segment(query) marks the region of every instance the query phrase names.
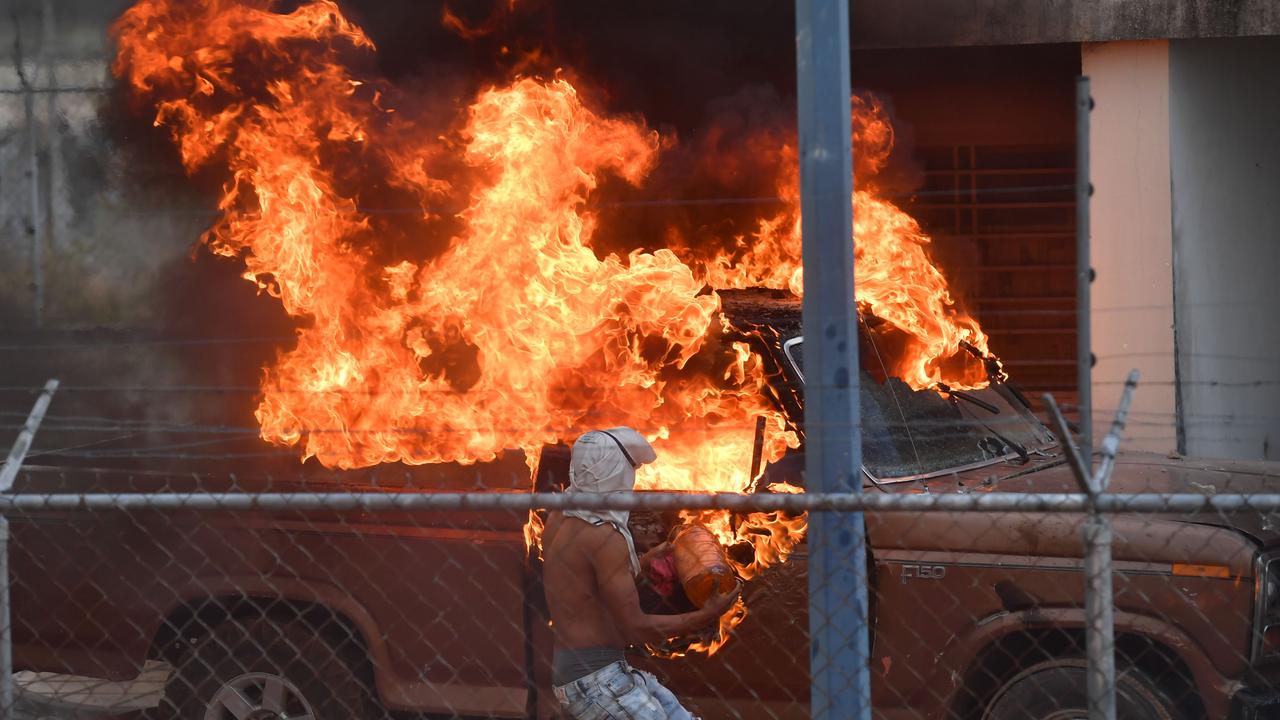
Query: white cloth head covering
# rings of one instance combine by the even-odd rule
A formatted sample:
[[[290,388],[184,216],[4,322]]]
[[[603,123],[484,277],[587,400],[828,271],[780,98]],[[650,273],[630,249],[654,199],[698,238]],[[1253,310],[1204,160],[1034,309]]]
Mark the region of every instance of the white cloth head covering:
[[[656,452],[640,433],[630,427],[618,427],[607,430],[591,431],[580,436],[572,447],[568,493],[592,493],[603,494],[632,491],[635,483],[635,469],[656,459]],[[624,536],[629,551],[633,574],[639,574],[640,568],[633,541],[628,525],[629,511],[566,510],[564,516],[578,518],[595,525],[608,523]]]

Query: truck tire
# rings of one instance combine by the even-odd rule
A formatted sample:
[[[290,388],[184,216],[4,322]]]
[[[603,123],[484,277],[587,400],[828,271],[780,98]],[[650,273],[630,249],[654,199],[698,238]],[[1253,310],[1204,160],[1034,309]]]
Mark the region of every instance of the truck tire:
[[[1022,671],[998,688],[983,715],[983,720],[1087,720],[1088,715],[1086,662],[1080,659],[1045,661]],[[1182,712],[1163,690],[1136,668],[1118,669],[1116,680],[1116,717],[1131,720],[1185,720]]]
[[[338,648],[304,624],[261,617],[241,621],[228,619],[195,643],[178,662],[165,687],[165,694],[161,706],[166,716],[186,720],[230,720],[234,718],[285,718],[308,717],[317,720],[346,720],[375,717],[373,700],[360,671],[363,661],[353,649]]]

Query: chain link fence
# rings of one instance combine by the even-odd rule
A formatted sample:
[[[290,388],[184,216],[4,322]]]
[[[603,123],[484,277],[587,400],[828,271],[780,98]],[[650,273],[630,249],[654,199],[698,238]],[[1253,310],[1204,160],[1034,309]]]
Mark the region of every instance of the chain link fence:
[[[422,713],[432,717],[561,717],[552,682],[556,574],[546,574],[538,537],[551,514],[569,510],[624,510],[644,567],[633,583],[640,614],[671,617],[698,610],[679,551],[668,562],[647,553],[694,523],[718,535],[724,562],[745,583],[741,598],[719,620],[670,636],[627,620],[618,606],[584,608],[616,623],[631,671],[605,689],[622,698],[655,677],[690,711],[706,718],[801,718],[810,715],[810,637],[822,621],[809,615],[808,595],[824,581],[808,575],[807,512],[865,512],[868,561],[857,577],[869,587],[871,703],[875,717],[1039,719],[1100,716],[1093,702],[1113,692],[1117,718],[1271,718],[1280,699],[1268,661],[1280,651],[1272,551],[1280,500],[1266,485],[1276,478],[1244,468],[1115,455],[1117,432],[1104,442],[1097,480],[1112,480],[1083,491],[1063,449],[1028,463],[866,488],[862,495],[794,493],[766,468],[755,492],[740,495],[645,492],[604,495],[563,494],[569,459],[562,448],[547,448],[537,460],[532,485],[516,463],[429,468],[401,484],[358,472],[296,479],[26,466],[0,504],[8,523],[9,599],[17,708],[41,708],[34,717],[78,717],[90,711],[128,717],[225,718],[350,718]],[[20,463],[31,433],[24,432],[10,459]]]

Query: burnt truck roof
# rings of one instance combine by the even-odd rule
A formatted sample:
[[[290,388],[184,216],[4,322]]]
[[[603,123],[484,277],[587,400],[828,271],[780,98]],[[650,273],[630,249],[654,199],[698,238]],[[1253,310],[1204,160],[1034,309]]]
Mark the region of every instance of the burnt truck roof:
[[[746,325],[766,325],[776,329],[779,334],[787,338],[800,335],[802,331],[802,299],[787,290],[780,290],[760,288],[717,291],[721,299],[722,311],[732,324],[739,327]]]

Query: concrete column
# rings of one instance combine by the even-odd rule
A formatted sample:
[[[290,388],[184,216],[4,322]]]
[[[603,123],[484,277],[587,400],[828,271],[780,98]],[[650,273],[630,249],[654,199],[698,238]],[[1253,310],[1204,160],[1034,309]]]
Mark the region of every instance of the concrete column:
[[[1178,369],[1184,449],[1191,456],[1280,460],[1280,80],[1280,37],[1172,40],[1169,53],[1170,83],[1173,239],[1175,260]]]
[[[1169,43],[1165,41],[1124,41],[1082,45],[1082,73],[1090,77],[1096,106],[1092,116],[1090,164],[1095,192],[1092,205],[1092,263],[1098,275],[1092,289],[1092,334],[1097,363],[1093,373],[1093,387],[1095,442],[1106,431],[1128,371],[1137,367],[1143,379],[1134,399],[1124,448],[1168,453],[1176,448],[1173,262],[1170,187]]]

